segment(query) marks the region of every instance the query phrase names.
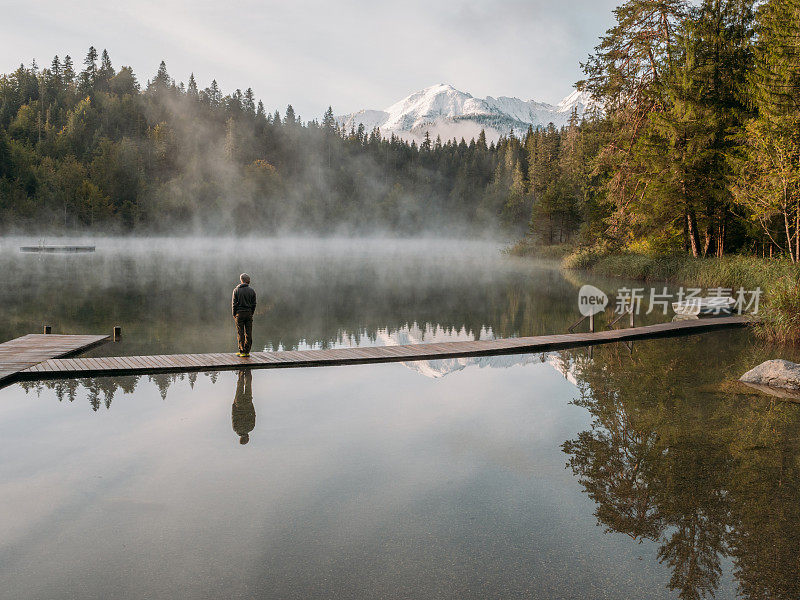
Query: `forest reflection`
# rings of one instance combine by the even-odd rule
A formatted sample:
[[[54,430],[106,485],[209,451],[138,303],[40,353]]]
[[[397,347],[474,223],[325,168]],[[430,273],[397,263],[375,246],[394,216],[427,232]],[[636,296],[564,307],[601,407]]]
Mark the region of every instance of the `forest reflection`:
[[[91,410],[97,411],[103,407],[110,410],[114,397],[119,394],[132,394],[143,381],[154,384],[159,390],[162,400],[166,400],[170,386],[178,382],[187,381],[192,389],[200,375],[209,379],[212,383],[216,383],[219,375],[219,371],[156,374],[143,376],[95,377],[37,381],[22,381],[17,384],[28,393],[40,394],[43,389],[52,390],[59,402],[73,402],[80,397],[87,397]]]
[[[670,588],[686,599],[713,597],[723,573],[723,560],[730,558],[740,597],[791,599],[800,597],[800,412],[798,405],[751,392],[734,380],[746,365],[756,364],[766,349],[753,347],[732,355],[725,336],[703,336],[637,344],[632,354],[622,344],[594,349],[593,360],[576,359],[574,369],[581,396],[575,403],[587,409],[593,417],[592,427],[562,445],[570,467],[595,505],[597,521],[610,532],[624,533],[636,541],[651,540],[659,545],[659,560],[671,569]]]
[[[659,546],[658,559],[672,571],[669,586],[681,599],[711,598],[720,587],[723,574],[731,568],[740,596],[750,599],[788,599],[800,596],[800,405],[755,392],[735,381],[739,374],[772,355],[773,350],[753,343],[745,331],[720,334],[611,345],[550,354],[491,358],[497,368],[533,362],[548,362],[578,387],[576,404],[588,410],[592,418],[591,426],[563,443],[567,464],[594,505],[597,522],[610,533],[623,533],[636,542],[651,541]],[[216,383],[219,372],[162,374],[138,377],[93,378],[20,383],[29,393],[50,389],[61,402],[87,398],[93,411],[111,407],[115,394],[132,392],[145,382],[156,386],[164,400],[171,385],[186,381],[192,388],[200,376]],[[251,371],[242,370],[228,397],[231,402],[231,443],[246,443],[257,428]]]

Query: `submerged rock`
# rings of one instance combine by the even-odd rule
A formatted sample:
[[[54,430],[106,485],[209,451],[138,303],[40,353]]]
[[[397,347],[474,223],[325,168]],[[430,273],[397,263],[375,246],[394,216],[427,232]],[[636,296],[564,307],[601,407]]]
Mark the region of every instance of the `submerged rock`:
[[[744,386],[761,393],[777,397],[782,399],[800,402],[800,390],[794,390],[786,388],[773,387],[765,385],[754,384],[745,382],[742,382]]]
[[[788,390],[800,391],[800,364],[793,363],[785,360],[778,359],[764,362],[746,373],[740,379],[741,382],[755,386],[764,386],[772,388],[780,388]]]

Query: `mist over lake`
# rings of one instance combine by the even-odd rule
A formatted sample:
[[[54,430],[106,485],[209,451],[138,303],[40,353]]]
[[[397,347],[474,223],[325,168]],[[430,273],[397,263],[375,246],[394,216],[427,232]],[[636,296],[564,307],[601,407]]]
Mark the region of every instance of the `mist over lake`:
[[[676,536],[674,527],[711,527],[694,515],[710,511],[738,536],[753,536],[767,546],[786,543],[792,534],[725,517],[770,490],[767,477],[771,452],[796,453],[790,439],[763,432],[769,423],[785,432],[800,417],[794,405],[774,406],[727,383],[744,365],[770,353],[754,346],[747,331],[552,353],[410,362],[387,365],[96,378],[20,383],[0,390],[0,468],[0,497],[15,519],[2,522],[0,579],[14,597],[72,597],[62,581],[74,580],[86,598],[132,595],[259,598],[548,596],[568,598],[602,593],[617,597],[672,598],[668,583],[676,570],[660,556],[679,542],[683,552],[702,553],[717,597],[733,598],[742,578],[780,577],[756,564],[733,570],[748,550],[717,542],[700,546]],[[245,269],[260,297],[254,328],[255,347],[273,349],[300,349],[484,339],[563,332],[576,319],[578,287],[588,281],[610,292],[625,282],[564,274],[553,261],[533,262],[504,255],[502,243],[412,239],[141,239],[93,238],[97,252],[85,255],[19,254],[17,238],[0,248],[0,264],[9,281],[2,300],[11,309],[2,334],[8,339],[51,323],[55,332],[105,332],[121,324],[124,339],[89,351],[89,356],[231,351],[235,348],[229,291]],[[605,452],[620,453],[618,468],[638,482],[632,489],[605,471]],[[740,446],[763,445],[761,468],[741,461]],[[675,488],[659,474],[666,470],[685,483],[674,505]],[[785,491],[769,511],[792,507],[797,497]],[[252,412],[237,408],[243,393],[252,397]],[[703,418],[716,422],[714,439],[707,438]],[[629,518],[626,514],[643,502],[650,508]],[[625,426],[631,433],[619,439],[614,428]],[[758,475],[763,479],[743,484],[739,477]],[[724,511],[715,498],[729,497]]]

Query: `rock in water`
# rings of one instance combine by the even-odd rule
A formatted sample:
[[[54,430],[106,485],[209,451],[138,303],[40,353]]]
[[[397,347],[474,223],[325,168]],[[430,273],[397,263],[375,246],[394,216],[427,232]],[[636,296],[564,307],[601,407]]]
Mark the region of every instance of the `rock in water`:
[[[800,402],[800,390],[794,390],[755,384],[742,382],[742,385],[758,392],[786,400]]]
[[[755,385],[781,388],[791,390],[800,390],[800,364],[793,363],[785,360],[778,359],[765,362],[744,374],[740,379],[741,382]]]

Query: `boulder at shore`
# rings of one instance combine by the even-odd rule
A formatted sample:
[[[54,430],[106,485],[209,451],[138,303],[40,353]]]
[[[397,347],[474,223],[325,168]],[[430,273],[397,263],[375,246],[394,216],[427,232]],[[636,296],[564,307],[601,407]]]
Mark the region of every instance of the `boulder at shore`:
[[[778,359],[764,362],[746,373],[740,379],[741,382],[759,386],[765,386],[785,389],[790,390],[800,390],[800,364],[793,363],[785,360]]]

